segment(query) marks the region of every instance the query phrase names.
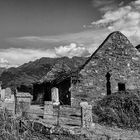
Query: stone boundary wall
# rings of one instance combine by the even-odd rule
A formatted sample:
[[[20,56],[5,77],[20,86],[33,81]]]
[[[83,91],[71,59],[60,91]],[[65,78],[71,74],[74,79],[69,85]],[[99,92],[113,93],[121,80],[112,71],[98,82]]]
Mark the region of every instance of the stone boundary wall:
[[[18,103],[17,102],[16,109],[16,115],[22,115],[22,112],[24,112],[28,114],[28,115],[33,117],[33,119],[41,119],[45,122],[52,125],[56,125],[72,127],[77,127],[82,128],[80,127],[86,128],[90,128],[91,125],[93,120],[92,119],[92,105],[90,105],[86,102],[82,102],[80,103],[81,107],[78,108],[69,106],[59,106],[54,105],[52,101],[45,101],[44,106],[42,109],[43,112],[40,114],[37,112],[31,112],[30,108],[31,108],[30,104],[28,102],[26,103],[23,102],[21,105]],[[9,101],[9,103],[5,103],[4,108],[5,108],[14,114],[15,114],[15,102],[10,103]],[[41,116],[43,117],[40,117]]]

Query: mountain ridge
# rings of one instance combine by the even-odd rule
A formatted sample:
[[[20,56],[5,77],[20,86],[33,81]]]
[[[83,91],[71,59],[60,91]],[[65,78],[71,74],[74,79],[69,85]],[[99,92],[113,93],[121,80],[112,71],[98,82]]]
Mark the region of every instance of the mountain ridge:
[[[26,63],[16,68],[12,67],[12,68],[7,69],[1,74],[0,79],[2,82],[2,86],[3,88],[10,87],[15,85],[18,86],[23,85],[30,86],[35,82],[37,82],[43,78],[48,72],[52,70],[56,64],[59,65],[61,64],[59,63],[64,63],[66,66],[67,67],[72,71],[76,70],[76,69],[84,63],[87,59],[86,57],[79,57],[67,58],[69,57],[53,58],[44,57],[39,59],[38,59],[35,61],[31,61],[33,62]]]

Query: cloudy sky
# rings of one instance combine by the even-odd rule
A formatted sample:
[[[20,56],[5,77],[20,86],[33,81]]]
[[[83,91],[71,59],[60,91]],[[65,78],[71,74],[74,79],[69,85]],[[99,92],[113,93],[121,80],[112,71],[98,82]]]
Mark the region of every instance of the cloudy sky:
[[[140,43],[140,0],[0,0],[0,66],[3,64],[8,64],[9,66],[20,65],[26,62],[31,61],[43,57],[53,57],[70,56],[68,57],[77,56],[87,56],[91,54],[103,41],[107,36],[110,33],[117,30],[121,31],[125,35],[126,35],[131,42],[135,46]]]

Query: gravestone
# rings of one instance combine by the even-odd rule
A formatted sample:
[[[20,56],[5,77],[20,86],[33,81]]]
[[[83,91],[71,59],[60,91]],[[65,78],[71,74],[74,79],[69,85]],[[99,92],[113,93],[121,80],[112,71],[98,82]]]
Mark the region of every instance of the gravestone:
[[[53,87],[51,91],[52,99],[53,104],[59,105],[60,104],[59,99],[59,93],[58,88],[54,87],[54,89]]]
[[[2,89],[1,92],[1,100],[3,100],[4,102],[5,98],[5,89]]]
[[[30,106],[29,102],[28,102],[21,101],[17,103],[17,109],[16,107],[17,111],[16,109],[17,112],[16,112],[18,115],[27,114],[29,113]]]
[[[11,96],[12,92],[10,88],[6,88],[5,91],[5,98],[9,98],[7,99],[11,98]]]
[[[54,117],[53,116],[53,105],[52,101],[45,101],[44,106],[44,117],[42,118],[46,119]]]
[[[88,105],[88,103],[86,102],[81,102],[80,105],[82,108],[82,127],[86,128],[90,128],[91,125],[93,121],[92,116],[92,105]]]
[[[17,100],[17,106],[16,107],[17,111],[16,109],[17,114],[28,113],[28,112],[30,109],[32,95],[29,93],[21,92],[17,92],[16,96]]]
[[[15,102],[9,99],[6,99],[4,103],[4,107],[11,113],[14,114],[15,112]]]

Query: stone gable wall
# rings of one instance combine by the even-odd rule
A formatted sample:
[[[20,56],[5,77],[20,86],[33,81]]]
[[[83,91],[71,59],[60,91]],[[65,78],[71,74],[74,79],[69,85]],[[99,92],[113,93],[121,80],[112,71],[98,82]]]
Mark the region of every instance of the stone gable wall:
[[[73,85],[71,89],[72,105],[75,106],[79,105],[79,102],[84,101],[94,102],[94,101],[104,97],[107,93],[106,85],[107,81],[105,74],[106,75],[108,71],[111,75],[110,81],[111,85],[111,89],[112,93],[118,91],[118,83],[120,82],[125,83],[126,87],[126,89],[140,89],[140,53],[133,46],[125,36],[119,32],[114,32],[114,33],[110,35],[106,41],[99,48],[95,55],[93,56],[92,57],[88,64],[80,71],[79,76],[80,82],[75,85]]]

